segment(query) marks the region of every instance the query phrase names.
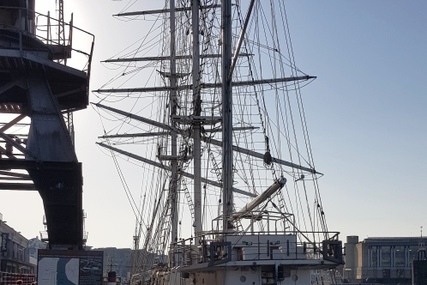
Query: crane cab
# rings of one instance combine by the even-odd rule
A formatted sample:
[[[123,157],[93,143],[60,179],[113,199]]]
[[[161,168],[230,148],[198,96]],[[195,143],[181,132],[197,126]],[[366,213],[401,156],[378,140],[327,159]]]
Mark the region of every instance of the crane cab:
[[[27,32],[34,35],[35,29],[35,15],[34,11],[35,7],[35,0],[0,0],[0,28],[10,30],[18,30]]]

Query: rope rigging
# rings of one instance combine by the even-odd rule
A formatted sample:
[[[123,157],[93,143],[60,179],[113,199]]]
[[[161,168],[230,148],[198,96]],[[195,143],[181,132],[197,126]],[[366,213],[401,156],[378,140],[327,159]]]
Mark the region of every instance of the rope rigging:
[[[193,159],[194,151],[193,127],[200,125],[202,144],[200,155],[203,180],[202,185],[202,221],[207,223],[206,231],[221,230],[220,226],[212,221],[221,217],[222,178],[221,145],[222,136],[221,115],[221,89],[216,86],[207,88],[199,87],[198,98],[194,97],[192,86],[221,83],[221,34],[217,0],[201,0],[200,18],[200,60],[198,72],[193,79],[192,70],[191,0],[181,0],[176,2],[176,69],[170,58],[171,33],[169,29],[174,26],[167,15],[156,17],[148,33],[156,33],[153,38],[147,36],[137,43],[138,47],[126,50],[125,55],[133,58],[151,53],[157,48],[163,58],[138,64],[126,62],[117,65],[121,72],[102,87],[113,84],[121,86],[136,82],[141,85],[175,86],[170,77],[175,76],[177,86],[186,88],[148,93],[138,92],[118,95],[114,93],[98,94],[99,102],[123,103],[127,101],[126,109],[158,123],[153,126],[113,112],[98,110],[102,120],[116,125],[104,131],[105,136],[121,133],[131,135],[137,131],[145,136],[107,138],[107,142],[124,148],[138,146],[134,151],[145,155],[158,164],[142,166],[147,184],[140,192],[150,205],[143,213],[136,205],[129,187],[124,181],[124,174],[118,170],[124,189],[138,222],[147,229],[143,248],[164,254],[175,242],[170,234],[173,211],[171,204],[176,202],[178,226],[176,230],[178,239],[188,234],[185,229],[195,221],[193,187],[192,178],[184,173],[194,173]],[[249,23],[233,76],[235,82],[253,82],[247,86],[233,86],[233,146],[237,149],[233,153],[233,188],[235,192],[234,209],[238,209],[283,176],[291,177],[286,185],[256,207],[248,217],[234,221],[236,231],[248,231],[254,228],[267,231],[270,222],[263,218],[262,214],[279,213],[283,216],[283,228],[289,231],[294,225],[300,231],[316,230],[327,231],[323,208],[317,180],[320,174],[309,174],[314,164],[304,107],[300,90],[304,86],[299,82],[252,83],[263,79],[297,77],[304,73],[296,68],[291,36],[289,31],[285,6],[282,2],[256,1],[255,11]],[[245,19],[242,12],[247,4],[243,1],[235,0],[233,7],[238,20],[233,22],[235,35]],[[173,133],[176,137],[176,151],[172,152],[173,139],[170,134],[147,136],[151,133],[159,133],[163,125],[172,126]],[[171,171],[173,165],[178,168],[176,198],[170,193],[173,187]],[[148,268],[153,264],[146,255],[139,263],[140,268]],[[251,154],[259,150],[264,153],[262,158]],[[318,234],[312,234],[311,241],[319,241]],[[113,160],[118,168],[117,159],[112,151]],[[171,182],[161,185],[160,179]],[[292,215],[292,223],[285,220]],[[164,33],[165,37],[157,37],[160,32]],[[172,100],[168,98],[171,93],[175,94]],[[284,16],[283,21],[278,20],[279,16]],[[277,160],[288,161],[287,165]],[[264,41],[267,36],[273,40]],[[141,225],[136,233],[141,232]]]

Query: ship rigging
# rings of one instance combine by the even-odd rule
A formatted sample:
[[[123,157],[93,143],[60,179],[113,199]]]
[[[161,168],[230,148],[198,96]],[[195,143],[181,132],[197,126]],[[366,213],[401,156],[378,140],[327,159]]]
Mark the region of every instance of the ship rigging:
[[[134,241],[137,249],[142,246],[135,257],[132,284],[191,284],[234,284],[238,280],[255,284],[310,284],[314,270],[332,269],[342,263],[341,246],[337,232],[328,231],[317,179],[323,175],[314,167],[300,87],[316,78],[300,71],[295,64],[284,1],[166,1],[163,8],[146,11],[121,12],[118,17],[153,20],[149,32],[132,52],[104,61],[121,67],[121,73],[107,84],[95,91],[100,100],[94,103],[106,127],[98,145],[110,151],[114,159],[125,158],[141,168],[144,182],[144,203],[138,218]]]

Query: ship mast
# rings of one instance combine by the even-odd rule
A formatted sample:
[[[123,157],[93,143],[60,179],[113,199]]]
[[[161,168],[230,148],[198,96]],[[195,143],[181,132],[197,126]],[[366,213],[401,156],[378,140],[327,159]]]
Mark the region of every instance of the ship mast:
[[[173,118],[176,114],[177,104],[177,92],[176,88],[177,84],[176,61],[176,46],[175,42],[176,38],[175,17],[175,0],[170,0],[170,30],[171,34],[170,49],[170,87],[171,87],[170,94],[170,100],[169,105],[171,106],[170,111],[171,125],[175,130],[176,124]],[[177,229],[178,225],[178,163],[177,159],[171,159],[171,180],[170,184],[171,212],[171,243],[173,244],[178,241]],[[171,133],[171,152],[172,158],[177,158],[177,133],[173,131]]]
[[[229,219],[233,212],[233,195],[232,191],[233,179],[233,159],[232,136],[232,89],[231,80],[232,76],[228,76],[231,68],[232,40],[231,3],[231,0],[222,0],[221,8],[222,14],[222,79],[223,83],[222,90],[222,109],[223,131],[222,130],[223,146],[222,154],[223,168],[222,178],[223,184],[223,229],[224,233],[233,227],[229,222]]]
[[[197,237],[202,232],[201,209],[201,204],[202,200],[201,195],[201,141],[200,137],[201,131],[201,123],[197,121],[193,123],[194,160],[194,205],[195,223],[194,228],[196,239],[196,244],[198,244]],[[192,0],[192,17],[193,39],[193,69],[192,73],[193,81],[193,93],[194,115],[196,117],[200,116],[201,112],[200,83],[200,66],[199,29],[199,12],[200,0]]]

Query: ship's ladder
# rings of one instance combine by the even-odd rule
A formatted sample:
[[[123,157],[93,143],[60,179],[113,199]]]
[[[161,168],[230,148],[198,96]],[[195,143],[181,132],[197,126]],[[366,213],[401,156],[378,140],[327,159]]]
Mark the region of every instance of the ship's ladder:
[[[282,215],[288,212],[286,208],[286,205],[284,197],[283,191],[278,191],[278,192],[276,196],[278,200],[278,209]],[[285,226],[284,230],[286,231],[286,230],[290,228],[289,226]]]
[[[169,193],[168,197],[165,203],[161,216],[160,217],[158,230],[159,229],[161,230],[157,231],[156,231],[155,235],[159,235],[160,233],[160,238],[156,240],[156,237],[153,237],[153,241],[158,240],[157,248],[164,252],[168,243],[170,235],[171,229],[171,196],[172,194],[166,189],[163,191],[168,191]]]
[[[192,222],[193,224],[195,220],[194,208],[194,204],[191,195],[189,191],[186,183],[184,179],[182,179],[181,181],[182,189],[183,193],[184,191],[185,199],[186,197],[188,207],[190,211]]]
[[[168,244],[171,228],[171,194],[168,188],[164,188],[162,191],[169,193],[167,198],[163,205],[163,209],[159,209],[161,212],[158,218],[157,225],[154,232],[151,236],[147,236],[146,239],[143,250],[144,250],[140,265],[143,273],[148,272],[150,268],[155,264],[154,256],[158,254],[162,254],[165,250]],[[156,253],[153,255],[152,253]]]
[[[221,169],[218,164],[216,160],[213,152],[211,148],[209,147],[208,151],[211,162],[213,167],[211,168],[214,170],[212,170],[215,174],[219,182],[222,182],[222,174],[220,170]]]

